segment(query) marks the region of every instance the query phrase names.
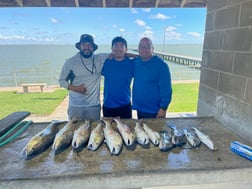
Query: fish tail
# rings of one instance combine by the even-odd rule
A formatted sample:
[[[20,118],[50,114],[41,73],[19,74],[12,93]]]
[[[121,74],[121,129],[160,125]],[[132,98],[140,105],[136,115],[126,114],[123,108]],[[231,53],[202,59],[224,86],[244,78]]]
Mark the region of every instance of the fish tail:
[[[89,144],[87,148],[91,150],[93,150],[93,144],[91,144],[93,143]]]
[[[76,149],[77,147],[78,149],[78,145],[76,141],[73,141],[72,143],[72,147]]]

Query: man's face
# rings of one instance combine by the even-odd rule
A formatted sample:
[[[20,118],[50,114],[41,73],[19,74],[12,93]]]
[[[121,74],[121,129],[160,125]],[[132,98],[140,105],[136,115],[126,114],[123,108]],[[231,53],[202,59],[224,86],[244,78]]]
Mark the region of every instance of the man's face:
[[[142,60],[147,60],[151,58],[152,56],[153,51],[153,47],[151,41],[146,39],[144,39],[140,41],[139,46],[139,54]]]
[[[125,54],[127,51],[127,49],[124,43],[122,42],[117,42],[113,44],[112,48],[112,52],[114,56],[115,59],[123,59],[125,55]]]
[[[88,58],[92,56],[94,49],[93,44],[89,42],[82,42],[80,46],[82,52],[85,58]]]

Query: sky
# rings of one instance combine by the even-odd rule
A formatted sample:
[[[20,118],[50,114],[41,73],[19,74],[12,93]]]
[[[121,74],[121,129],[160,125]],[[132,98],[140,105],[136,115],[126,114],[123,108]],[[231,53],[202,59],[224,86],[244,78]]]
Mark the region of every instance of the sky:
[[[158,44],[203,44],[205,27],[206,12],[206,8],[57,8],[47,7],[41,8],[37,7],[29,8],[0,8],[0,45],[7,44],[51,44],[72,45],[79,41],[80,35],[86,33],[93,35],[96,44],[110,44],[113,38],[117,36],[122,36],[127,40],[128,44],[137,44],[142,37],[148,37],[152,39],[153,43]]]

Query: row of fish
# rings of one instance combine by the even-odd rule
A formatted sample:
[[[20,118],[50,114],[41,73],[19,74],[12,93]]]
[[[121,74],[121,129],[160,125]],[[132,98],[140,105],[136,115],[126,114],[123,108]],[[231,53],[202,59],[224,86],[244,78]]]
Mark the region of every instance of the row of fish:
[[[177,130],[175,126],[169,126],[172,130],[171,135],[166,131],[160,131],[160,133],[152,129],[145,123],[138,121],[135,124],[134,130],[119,119],[116,118],[112,119],[108,119],[104,118],[101,122],[98,123],[96,127],[91,130],[91,125],[90,120],[85,120],[85,122],[78,127],[77,120],[74,119],[66,123],[63,128],[59,129],[59,125],[63,123],[62,121],[52,121],[46,128],[30,139],[30,140],[22,151],[27,159],[44,151],[52,144],[52,148],[55,154],[60,153],[70,145],[72,145],[73,149],[78,150],[82,149],[87,144],[87,149],[94,151],[98,149],[104,140],[111,154],[119,154],[122,148],[123,143],[127,146],[131,146],[136,142],[141,145],[148,145],[150,142],[154,145],[159,147],[161,151],[166,151],[175,146],[181,146],[187,142],[194,147],[198,146],[202,142],[212,150],[217,150],[216,146],[209,137],[195,128],[188,129],[184,129],[183,132]],[[116,124],[116,129],[111,125],[113,120]]]

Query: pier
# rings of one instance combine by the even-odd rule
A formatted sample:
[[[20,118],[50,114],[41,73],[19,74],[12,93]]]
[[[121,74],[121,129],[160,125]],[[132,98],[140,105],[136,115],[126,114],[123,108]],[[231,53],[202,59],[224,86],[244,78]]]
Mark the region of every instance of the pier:
[[[164,60],[180,64],[185,65],[198,69],[201,67],[201,63],[202,59],[195,57],[186,56],[174,54],[165,53],[165,52],[154,51],[153,54],[158,56]],[[136,49],[129,49],[136,52],[138,52],[138,50]]]

